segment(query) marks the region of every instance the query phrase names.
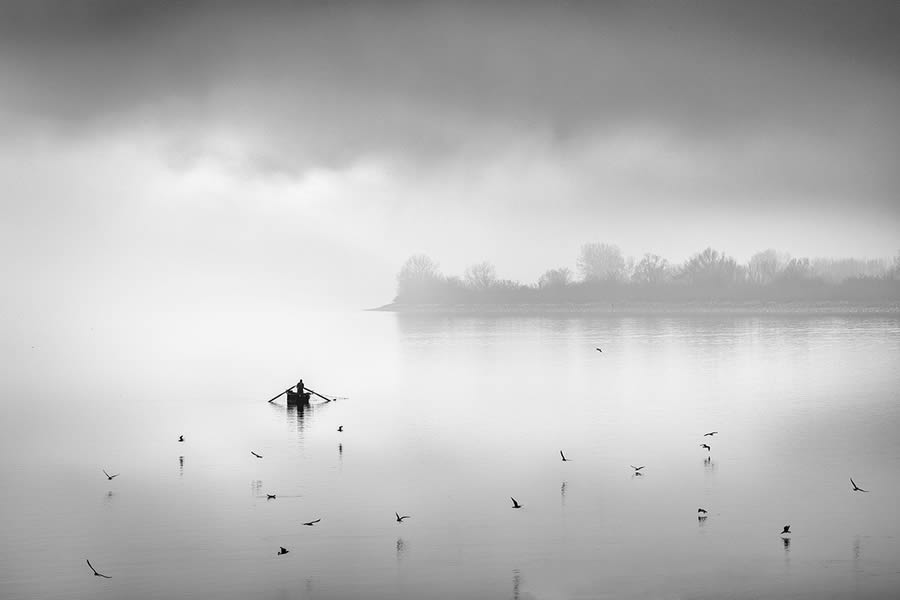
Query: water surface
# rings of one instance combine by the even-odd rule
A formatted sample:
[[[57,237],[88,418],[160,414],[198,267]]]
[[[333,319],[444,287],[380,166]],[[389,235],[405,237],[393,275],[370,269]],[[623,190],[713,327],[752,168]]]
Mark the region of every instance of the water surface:
[[[43,328],[19,328],[2,343],[10,368],[4,380],[0,512],[5,543],[0,548],[0,589],[4,598],[622,598],[748,598],[895,597],[900,587],[900,435],[900,319],[889,317],[813,316],[442,316],[366,313],[263,315],[205,313],[187,318],[169,315],[119,317]],[[318,391],[348,398],[298,411],[265,401],[300,376]],[[112,580],[93,577],[84,562],[86,557]],[[851,493],[849,476],[871,493]],[[795,534],[785,541],[778,533],[789,522]],[[646,465],[643,477],[634,477],[630,465]],[[709,510],[707,520],[697,520],[697,507]],[[413,517],[398,525],[394,511]],[[121,476],[107,482],[102,468]],[[511,510],[510,495],[525,506]],[[279,545],[291,552],[276,558]]]

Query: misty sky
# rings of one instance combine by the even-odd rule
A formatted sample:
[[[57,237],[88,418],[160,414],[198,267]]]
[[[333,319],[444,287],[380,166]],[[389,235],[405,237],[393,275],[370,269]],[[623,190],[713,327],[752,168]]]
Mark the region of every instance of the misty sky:
[[[393,298],[395,273],[408,254],[426,252],[452,274],[484,258],[495,262],[500,276],[533,282],[547,268],[573,264],[584,241],[617,242],[628,255],[656,252],[678,262],[709,244],[742,260],[769,246],[801,256],[889,257],[900,249],[900,4],[892,2],[559,2],[361,3],[214,2],[20,1],[0,7],[0,207],[6,313],[56,306],[203,306],[232,302],[253,306],[268,302],[373,306]]]

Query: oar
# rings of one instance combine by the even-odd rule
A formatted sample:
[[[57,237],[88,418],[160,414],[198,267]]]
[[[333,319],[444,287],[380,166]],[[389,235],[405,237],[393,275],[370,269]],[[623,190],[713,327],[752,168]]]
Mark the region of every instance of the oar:
[[[305,387],[305,391],[307,391],[319,397],[328,401],[334,401],[334,399],[333,398],[329,398],[307,387]]]
[[[304,387],[304,390],[313,394],[327,401],[334,401],[334,398],[330,398],[319,393],[307,387]],[[292,389],[293,386],[280,393],[268,401],[269,404],[273,402]]]
[[[270,403],[276,400],[289,391],[290,391],[290,388],[289,388],[284,391],[283,391],[276,396],[269,400],[268,403]]]

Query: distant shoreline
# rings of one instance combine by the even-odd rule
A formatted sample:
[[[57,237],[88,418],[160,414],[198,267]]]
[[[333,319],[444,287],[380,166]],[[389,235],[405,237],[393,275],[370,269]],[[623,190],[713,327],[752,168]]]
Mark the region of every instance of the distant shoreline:
[[[797,315],[801,314],[889,316],[900,317],[900,302],[775,302],[753,301],[739,302],[717,301],[694,301],[690,302],[646,302],[590,303],[526,304],[416,304],[392,303],[365,310],[380,312],[391,312],[409,314],[495,314],[499,315],[538,314],[641,315],[693,315],[716,314],[753,315]]]

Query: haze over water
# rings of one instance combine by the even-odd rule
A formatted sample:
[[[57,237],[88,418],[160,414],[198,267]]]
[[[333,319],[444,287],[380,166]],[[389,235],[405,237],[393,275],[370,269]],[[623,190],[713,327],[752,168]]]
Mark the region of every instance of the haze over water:
[[[900,319],[875,316],[426,316],[348,312],[254,315],[208,314],[134,321],[121,317],[6,338],[5,413],[0,432],[3,544],[0,548],[0,596],[7,598],[598,598],[749,598],[894,597],[900,586],[900,515],[897,510],[900,464]],[[265,401],[301,376],[314,390],[349,398],[297,412]],[[114,579],[93,578],[84,559]],[[788,545],[778,534],[788,522],[794,532]],[[633,477],[630,465],[646,465],[644,477]],[[851,492],[849,476],[871,493]],[[706,522],[698,522],[697,507],[709,510]],[[413,517],[398,525],[394,511]],[[100,469],[122,475],[108,482]],[[525,506],[512,511],[510,495]]]

